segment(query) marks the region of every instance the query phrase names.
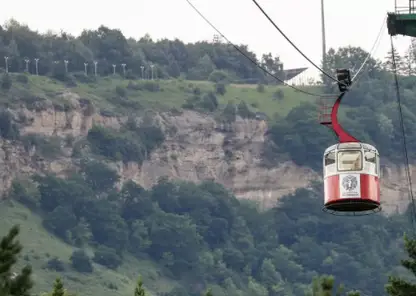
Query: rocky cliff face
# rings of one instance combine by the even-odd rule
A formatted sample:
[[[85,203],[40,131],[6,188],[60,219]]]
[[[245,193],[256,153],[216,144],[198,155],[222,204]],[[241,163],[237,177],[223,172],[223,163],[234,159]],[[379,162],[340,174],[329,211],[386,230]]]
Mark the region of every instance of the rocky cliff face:
[[[211,117],[190,111],[185,111],[181,114],[159,113],[156,118],[163,127],[176,130],[166,141],[141,167],[134,163],[112,163],[124,180],[131,179],[145,187],[151,187],[161,176],[198,182],[202,180],[213,179],[231,189],[238,197],[256,200],[264,207],[273,206],[278,198],[292,192],[297,188],[307,187],[311,180],[321,180],[321,175],[307,168],[297,166],[289,161],[272,168],[265,167],[262,163],[260,155],[265,142],[264,136],[267,126],[264,121],[238,119],[232,124],[219,124]],[[65,137],[69,135],[78,138],[85,136],[94,124],[117,128],[128,118],[103,117],[80,102],[79,98],[70,93],[63,94],[72,104],[70,111],[58,111],[52,107],[37,112],[24,109],[12,111],[26,118],[26,124],[21,130],[22,134],[35,133],[50,136]],[[35,157],[34,151],[27,151],[21,146],[4,140],[0,145],[0,164],[2,168],[0,172],[0,187],[3,192],[8,189],[14,177],[31,173],[51,171],[63,176],[74,165],[71,159],[72,148],[64,148],[64,155],[53,161]],[[382,196],[385,210],[389,212],[403,210],[407,202],[404,168],[386,163],[383,169]]]

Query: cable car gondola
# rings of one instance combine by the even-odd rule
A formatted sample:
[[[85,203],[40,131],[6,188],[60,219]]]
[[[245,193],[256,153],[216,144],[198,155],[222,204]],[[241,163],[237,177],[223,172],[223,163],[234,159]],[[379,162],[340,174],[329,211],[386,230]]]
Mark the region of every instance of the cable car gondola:
[[[380,198],[380,188],[379,184],[380,174],[380,163],[379,154],[376,148],[371,145],[361,142],[347,133],[341,126],[337,119],[337,113],[342,99],[351,84],[350,71],[346,69],[337,69],[338,87],[341,92],[331,109],[325,107],[321,109],[320,123],[331,128],[339,139],[339,143],[331,146],[325,150],[323,160],[324,194],[324,205],[323,210],[331,213],[335,215],[363,215],[381,211]],[[330,113],[324,113],[330,111]]]

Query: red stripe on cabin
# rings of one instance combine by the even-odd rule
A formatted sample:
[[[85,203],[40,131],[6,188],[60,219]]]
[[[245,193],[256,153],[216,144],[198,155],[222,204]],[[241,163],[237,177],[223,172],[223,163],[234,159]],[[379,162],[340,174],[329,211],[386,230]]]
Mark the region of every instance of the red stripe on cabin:
[[[364,199],[369,199],[380,203],[380,197],[379,178],[373,175],[361,174],[360,176],[361,198]],[[324,180],[325,203],[332,202],[340,199],[339,180],[339,175],[336,175],[328,177]]]

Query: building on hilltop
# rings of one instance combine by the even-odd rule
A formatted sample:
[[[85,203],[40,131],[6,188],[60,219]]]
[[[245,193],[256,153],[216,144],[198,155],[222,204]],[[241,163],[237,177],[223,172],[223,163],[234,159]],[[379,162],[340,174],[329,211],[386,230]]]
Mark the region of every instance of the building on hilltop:
[[[320,80],[320,73],[317,69],[313,68],[308,68],[305,67],[301,68],[296,68],[292,69],[284,70],[285,74],[285,82],[290,85],[297,86],[316,85]]]
[[[283,71],[284,73],[284,77],[286,82],[287,81],[293,79],[295,77],[296,77],[309,68],[305,67],[302,67],[304,68],[298,68],[288,69]]]

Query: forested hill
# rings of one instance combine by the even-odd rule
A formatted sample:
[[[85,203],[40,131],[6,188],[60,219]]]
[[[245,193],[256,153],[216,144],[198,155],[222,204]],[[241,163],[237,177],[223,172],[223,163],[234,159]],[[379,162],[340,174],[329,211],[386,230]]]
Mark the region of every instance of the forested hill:
[[[24,249],[22,260],[32,265],[35,271],[35,287],[37,291],[48,290],[57,274],[62,276],[69,290],[86,296],[129,295],[139,272],[152,295],[177,296],[198,296],[210,286],[214,296],[304,296],[316,274],[333,274],[350,289],[360,290],[363,295],[383,295],[388,274],[407,274],[400,266],[403,233],[411,230],[407,216],[397,213],[387,217],[380,215],[350,219],[328,216],[322,213],[322,186],[319,182],[323,150],[335,141],[329,131],[317,124],[318,106],[311,97],[278,84],[227,44],[206,42],[185,44],[179,40],[152,40],[148,35],[139,40],[125,38],[120,31],[103,27],[74,37],[64,32],[40,34],[13,21],[0,28],[1,84],[0,94],[1,182],[5,195],[0,207],[1,217],[0,229],[3,233],[13,224],[20,223]],[[371,58],[342,106],[341,119],[346,128],[358,138],[379,147],[384,164],[401,164],[401,136],[390,60],[380,61]],[[416,85],[414,56],[412,52],[399,62],[401,90],[410,157],[414,160],[416,133],[411,127],[416,123]],[[367,52],[360,48],[347,47],[329,51],[327,69],[333,73],[337,67],[357,68],[366,58]],[[273,199],[271,209],[261,209],[253,202],[236,198],[236,192],[243,188],[248,198],[256,192],[290,192],[277,201]],[[243,44],[241,49],[278,77],[282,73],[282,61],[271,55],[257,57]],[[316,93],[334,92],[333,85],[297,86]],[[399,195],[400,181],[394,180],[389,192]]]
[[[95,30],[85,30],[79,37],[74,37],[64,32],[56,33],[39,34],[11,19],[4,27],[0,27],[0,56],[9,57],[9,71],[14,72],[25,71],[25,58],[30,59],[30,69],[35,71],[35,59],[39,59],[38,75],[46,75],[59,65],[64,68],[64,61],[68,60],[68,69],[72,72],[84,72],[84,63],[88,63],[88,71],[94,71],[94,62],[97,62],[97,75],[111,75],[115,64],[117,73],[123,73],[123,64],[125,64],[126,78],[151,77],[153,67],[153,76],[161,79],[180,78],[192,80],[207,80],[214,70],[220,70],[225,71],[231,80],[237,82],[255,83],[267,80],[265,74],[236,50],[227,44],[203,41],[193,44],[186,44],[179,40],[154,40],[147,35],[137,40],[127,38],[118,30],[102,26]],[[261,57],[261,64],[273,73],[280,74],[282,67],[280,60],[270,54],[266,54]],[[255,61],[260,59],[243,44],[238,48]]]

